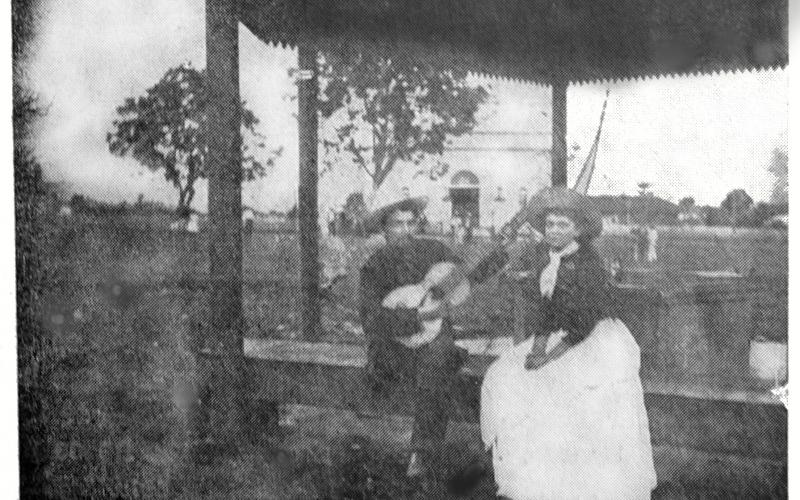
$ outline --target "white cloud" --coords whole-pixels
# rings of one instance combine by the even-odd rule
[[[633,192],[638,181],[650,181],[656,193],[676,199],[692,195],[701,203],[718,204],[731,189],[743,188],[757,200],[769,199],[772,178],[766,169],[774,147],[785,147],[788,118],[788,83],[786,70],[655,79],[612,87],[597,165],[596,178],[607,177],[613,183],[596,183],[592,192]],[[605,86],[571,87],[569,98],[570,141],[589,145],[596,129]]]

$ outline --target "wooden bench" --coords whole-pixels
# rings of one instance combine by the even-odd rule
[[[659,478],[689,471],[702,481],[707,469],[732,473],[772,487],[783,480],[781,475],[787,461],[787,412],[770,385],[745,377],[713,376],[692,374],[674,375],[649,364],[643,353],[642,379],[654,448],[659,450],[655,459]],[[244,339],[247,392],[258,408],[274,407],[274,402],[349,410],[364,415],[409,415],[413,408],[412,387],[400,386],[386,394],[375,394],[368,385],[365,370],[367,359],[365,345],[314,343],[293,340]],[[513,337],[509,337],[460,339],[456,342],[470,352],[469,360],[462,369],[452,396],[452,417],[453,421],[478,422],[481,380],[490,363],[513,343]],[[643,297],[640,290],[630,286],[619,298],[629,308],[621,314],[642,346],[653,342],[658,332],[661,303],[660,296]],[[214,363],[217,357],[209,352],[200,352],[199,362]],[[624,293],[636,294],[627,300]]]
[[[784,460],[787,452],[787,412],[769,386],[755,380],[705,377],[672,378],[643,373],[643,384],[650,423],[653,443],[718,453]],[[359,413],[408,415],[413,407],[411,387],[400,386],[388,394],[376,395],[367,384],[365,370],[367,358],[364,346],[349,344],[310,343],[289,340],[245,339],[245,358],[247,373],[248,393],[256,400],[352,410]],[[456,342],[470,351],[469,361],[461,371],[457,388],[453,394],[453,419],[477,423],[481,380],[487,368],[497,354],[512,342],[510,337],[495,339],[465,339]],[[199,357],[206,362],[214,362],[215,355],[204,351]]]

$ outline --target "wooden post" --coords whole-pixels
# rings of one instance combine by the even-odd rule
[[[209,211],[209,260],[210,264],[209,311],[209,329],[205,333],[204,348],[218,355],[218,362],[200,364],[201,393],[205,395],[206,431],[214,442],[232,444],[240,433],[243,414],[242,404],[243,334],[242,283],[241,188],[242,177],[241,152],[238,34],[238,20],[235,0],[206,0],[207,129],[205,138],[208,150],[206,161],[209,183],[208,205]]]
[[[567,91],[568,84],[567,80],[560,78],[555,78],[552,84],[552,156],[551,185],[565,187],[567,183]]]
[[[312,44],[302,43],[298,49],[299,76],[298,81],[299,172],[298,199],[298,223],[300,254],[300,293],[301,331],[303,338],[312,339],[318,337],[320,330],[318,223],[318,177],[317,156],[318,150],[317,135],[318,131],[317,104],[318,83],[317,78],[317,53]]]

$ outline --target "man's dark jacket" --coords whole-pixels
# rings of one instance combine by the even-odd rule
[[[389,309],[382,307],[383,298],[393,290],[399,287],[421,282],[434,264],[447,261],[461,264],[461,259],[441,241],[431,239],[416,238],[406,244],[396,245],[388,245],[377,250],[362,267],[360,279],[361,289],[360,314],[363,328],[368,341],[370,360],[380,362],[392,354],[400,344],[391,339],[399,337],[406,337],[417,333],[420,328],[416,309]],[[504,250],[499,249],[483,260],[468,276],[471,283],[480,283],[501,268],[508,258]],[[453,333],[450,321],[446,318],[443,323],[441,335],[449,336]]]

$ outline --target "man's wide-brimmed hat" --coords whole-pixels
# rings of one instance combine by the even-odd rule
[[[545,217],[548,213],[562,211],[570,214],[577,218],[576,222],[579,226],[583,235],[591,240],[601,234],[603,228],[601,215],[592,202],[590,198],[574,190],[562,187],[548,187],[543,189],[530,198],[517,218],[520,224],[527,222],[543,233]]]
[[[428,201],[427,197],[413,197],[403,199],[383,206],[373,211],[366,216],[364,220],[364,228],[368,234],[381,232],[388,217],[397,211],[412,211],[416,216],[420,216],[427,205]]]

